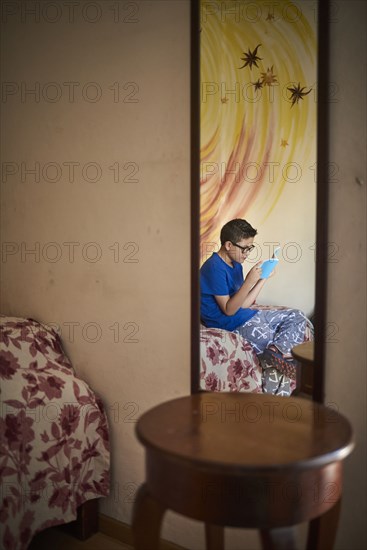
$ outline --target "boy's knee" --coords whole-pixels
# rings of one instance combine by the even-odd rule
[[[298,309],[296,309],[292,310],[294,311],[295,316],[301,318],[305,320],[307,320],[307,318],[305,314],[302,310]]]

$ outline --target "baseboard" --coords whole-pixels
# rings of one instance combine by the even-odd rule
[[[124,523],[103,514],[99,514],[99,531],[108,536],[109,536],[126,544],[133,546],[133,537],[131,525]],[[160,539],[160,550],[186,550],[185,548],[163,539]]]

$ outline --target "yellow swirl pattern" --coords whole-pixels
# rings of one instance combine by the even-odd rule
[[[201,251],[206,243],[216,243],[221,225],[234,218],[251,218],[251,211],[261,212],[263,221],[268,218],[280,197],[287,181],[296,181],[301,172],[302,178],[313,176],[309,169],[315,159],[316,125],[316,15],[312,2],[290,2],[285,0],[248,2],[243,0],[211,1],[201,0],[201,172],[200,176],[201,214]],[[257,56],[261,58],[256,64],[244,66],[247,52],[253,52],[258,45]],[[292,92],[288,89],[299,85],[305,94],[292,103]],[[255,82],[263,83],[261,88],[255,89]]]

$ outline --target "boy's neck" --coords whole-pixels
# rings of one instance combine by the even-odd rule
[[[222,246],[218,252],[219,253],[217,253],[222,260],[231,267],[233,267],[233,263],[231,259],[230,259],[224,246]]]

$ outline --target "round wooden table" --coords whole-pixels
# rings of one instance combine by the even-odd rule
[[[205,523],[207,549],[223,548],[224,526],[260,529],[263,548],[280,548],[289,550],[295,548],[294,534],[292,526],[310,520],[313,527],[309,533],[308,549],[331,549],[336,535],[338,511],[342,492],[342,473],[343,461],[353,448],[352,429],[347,419],[333,410],[307,400],[298,398],[284,398],[262,394],[234,393],[201,393],[165,402],[143,414],[136,425],[136,433],[146,452],[146,481],[139,489],[133,511],[134,546],[138,550],[158,550],[161,524],[165,510],[169,509]]]

